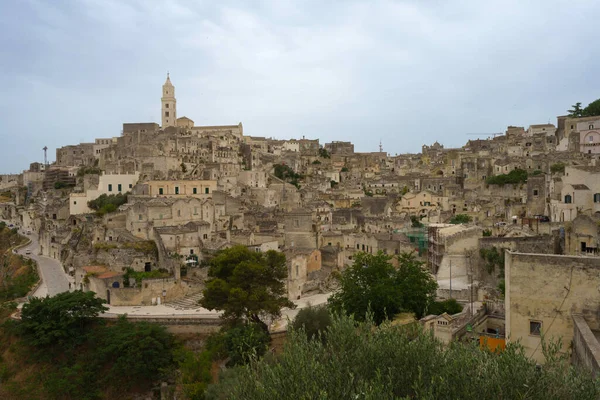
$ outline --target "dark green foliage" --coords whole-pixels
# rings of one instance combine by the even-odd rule
[[[97,215],[101,216],[108,213],[116,211],[118,207],[126,203],[127,199],[128,193],[123,194],[119,193],[120,194],[113,194],[109,195],[103,194],[94,200],[88,201],[88,207],[96,211]]]
[[[337,186],[338,184],[339,183],[333,180],[331,180],[330,183],[331,188],[333,188]]]
[[[464,400],[495,399],[520,399],[541,400],[554,399],[592,400],[600,397],[600,383],[587,374],[576,370],[568,365],[568,360],[557,355],[555,346],[545,346],[546,363],[540,369],[536,368],[536,362],[527,358],[518,344],[510,343],[506,350],[497,354],[480,350],[478,345],[455,343],[445,345],[415,327],[395,327],[388,324],[376,326],[370,321],[359,323],[347,317],[335,318],[327,333],[327,341],[309,341],[304,332],[290,331],[284,352],[275,359],[266,357],[247,366],[230,369],[221,378],[218,384],[208,387],[206,399],[364,399],[375,400],[410,399],[460,399]]]
[[[483,237],[491,237],[492,235],[492,230],[490,229],[484,229],[482,233]]]
[[[208,351],[203,351],[198,354],[182,348],[177,350],[174,354],[177,364],[179,372],[179,382],[187,399],[192,400],[203,400],[205,391],[207,387],[212,381],[211,369],[212,365],[212,354]]]
[[[559,162],[552,165],[551,164],[551,168],[550,168],[552,173],[564,173],[565,171],[565,164],[561,162]]]
[[[78,177],[82,177],[87,174],[94,174],[98,175],[102,174],[102,170],[100,168],[93,166],[95,167],[89,167],[83,166],[78,169],[77,174]]]
[[[531,176],[535,176],[542,175],[543,173],[543,171],[539,170],[534,170],[531,175]]]
[[[158,271],[160,270],[146,271],[135,271],[131,268],[127,268],[124,277],[124,283],[126,287],[132,286],[135,281],[139,286],[144,279],[154,279],[167,278],[171,276],[168,272]]]
[[[598,99],[588,104],[588,106],[583,109],[582,114],[583,117],[598,116],[600,115],[600,99]]]
[[[105,301],[96,297],[93,292],[74,291],[61,293],[53,297],[39,298],[34,297],[22,307],[20,329],[22,334],[32,346],[40,347],[56,345],[61,345],[81,337],[90,323],[102,312],[109,309],[103,305]]]
[[[312,340],[318,338],[324,339],[325,338],[324,334],[331,323],[332,319],[331,313],[325,305],[314,306],[310,306],[300,310],[294,319],[291,325],[294,330],[304,330],[308,338]]]
[[[499,282],[498,286],[498,290],[499,289],[503,297],[504,295],[505,297],[505,280],[503,279]]]
[[[573,108],[569,110],[568,109],[569,117],[581,117],[582,115],[583,110],[581,106],[582,102],[578,102],[571,106]]]
[[[252,252],[246,246],[235,246],[220,251],[211,259],[208,274],[209,278],[200,303],[204,307],[210,310],[216,309],[224,311],[222,318],[232,321],[250,321],[266,326],[259,316],[263,315],[274,317],[280,317],[282,307],[294,307],[294,304],[287,299],[285,283],[287,276],[286,258],[284,254],[272,250],[265,253]]]
[[[264,330],[262,326],[254,323],[246,323],[233,326],[225,330],[222,334],[222,349],[221,358],[229,358],[227,366],[244,365],[248,363],[253,359],[262,357],[267,350],[270,339],[268,332]]]
[[[293,169],[286,165],[282,164],[274,164],[274,175],[278,178],[282,180],[290,183],[300,189],[299,181],[304,177],[293,170]]]
[[[54,189],[64,189],[71,188],[75,186],[74,184],[70,184],[63,182],[59,181],[54,183]]]
[[[410,217],[411,221],[411,226],[414,228],[418,228],[423,227],[423,225],[420,221],[420,218],[417,216],[413,215]]]
[[[324,148],[320,148],[319,151],[319,156],[323,158],[329,159],[330,157],[330,155],[328,151]]]
[[[317,165],[321,164],[321,161],[317,160],[315,160],[311,163],[314,165]]]
[[[96,315],[107,308],[102,305],[103,300],[95,298],[93,292],[65,292],[52,298],[34,299],[23,307],[22,319],[11,332],[19,339],[13,346],[25,355],[22,360],[27,370],[31,366],[32,373],[19,380],[19,386],[7,381],[11,393],[17,398],[71,399],[128,398],[127,391],[131,389],[150,388],[174,369],[174,338],[162,326],[143,322],[131,324],[124,315],[111,325],[103,325]],[[2,334],[9,332],[4,324]]]
[[[491,177],[487,178],[486,183],[489,184],[503,185],[506,184],[513,184],[526,183],[528,175],[526,170],[520,169],[518,168],[511,171],[507,174],[496,175]]]
[[[455,214],[450,220],[450,224],[464,224],[468,223],[472,221],[472,219],[469,215],[463,214]]]
[[[498,249],[494,246],[489,249],[484,248],[480,248],[480,257],[486,261],[485,267],[488,273],[490,274],[498,268],[499,276],[504,276],[504,261],[505,257],[504,253],[504,249]]]
[[[423,263],[416,260],[413,254],[403,253],[398,256],[399,267],[396,269],[390,262],[392,257],[379,252],[377,254],[357,253],[353,265],[340,274],[340,289],[329,298],[329,304],[333,311],[353,314],[359,320],[364,320],[370,310],[374,321],[378,324],[402,311],[414,312],[417,318],[424,316],[429,305],[434,300],[437,284],[433,278],[423,267]]]
[[[339,172],[347,172],[350,170],[346,167],[342,167],[341,171]]]
[[[437,301],[432,303],[427,310],[427,314],[432,315],[439,315],[445,312],[451,315],[456,314],[461,312],[464,307],[454,299],[449,299],[444,301]]]

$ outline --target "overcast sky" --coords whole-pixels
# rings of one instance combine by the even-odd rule
[[[49,160],[54,161],[56,147],[120,135],[122,122],[160,122],[161,87],[169,70],[176,89],[178,115],[192,118],[196,125],[243,124],[246,135],[280,138],[319,138],[322,143],[336,140],[353,141],[357,151],[376,151],[381,139],[384,150],[391,154],[420,151],[420,146],[438,141],[448,147],[458,147],[474,137],[466,134],[503,132],[508,125],[526,126],[537,123],[555,122],[577,100],[586,104],[600,97],[599,1],[477,1],[326,1],[274,0],[270,1],[132,0],[1,0],[0,5],[0,173],[21,172],[30,162],[43,160],[43,146],[48,146]]]

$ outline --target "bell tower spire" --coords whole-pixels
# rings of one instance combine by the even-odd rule
[[[170,77],[167,71],[167,77],[165,82],[162,88],[161,109],[161,127],[164,129],[170,126],[176,126],[177,115],[176,112],[176,108],[175,89],[171,82]]]

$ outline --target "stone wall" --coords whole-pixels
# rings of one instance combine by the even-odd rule
[[[589,327],[584,318],[580,315],[573,315],[574,328],[573,347],[573,356],[572,360],[574,364],[582,367],[590,371],[594,377],[598,377],[600,370],[600,345],[596,337]]]

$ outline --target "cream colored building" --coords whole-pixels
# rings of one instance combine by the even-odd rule
[[[507,342],[518,342],[524,347],[525,355],[541,363],[545,362],[542,350],[542,335],[548,340],[562,339],[562,352],[570,353],[574,333],[573,314],[583,314],[593,331],[600,329],[598,314],[600,307],[600,259],[596,257],[581,257],[543,254],[519,253],[507,251],[505,255],[506,325],[506,334]]]
[[[550,216],[552,221],[557,222],[573,221],[579,213],[591,215],[596,213],[600,213],[600,167],[572,166],[567,166],[562,181],[559,199],[552,199],[550,202]]]
[[[176,197],[180,196],[184,197],[188,196],[195,197],[207,197],[207,195],[211,195],[217,188],[218,180],[188,180],[168,181],[147,181],[148,194],[151,196]]]
[[[580,135],[580,152],[588,154],[600,154],[600,118],[596,119],[598,120],[581,122],[577,123],[577,130]]]
[[[161,127],[164,129],[168,127],[173,127],[177,125],[177,117],[176,106],[175,89],[170,80],[169,74],[167,74],[167,78],[164,85],[162,89],[161,108]]]
[[[99,177],[99,182],[97,188],[89,189],[84,193],[70,193],[69,208],[70,215],[83,214],[93,212],[88,206],[88,202],[97,198],[104,194],[108,195],[119,194],[123,194],[132,190],[133,187],[137,182],[139,178],[139,172],[132,174],[104,174]]]

